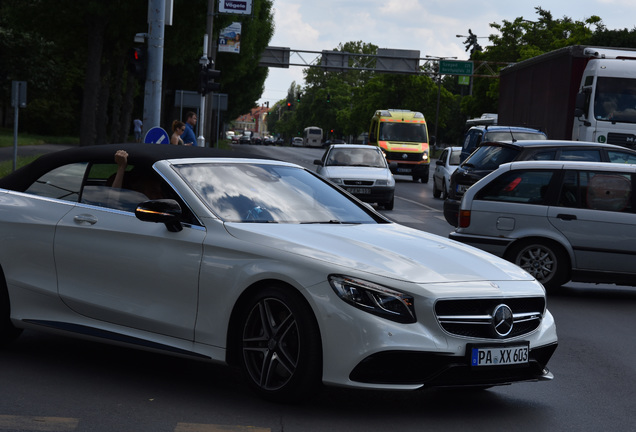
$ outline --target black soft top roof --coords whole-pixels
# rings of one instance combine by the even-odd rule
[[[132,165],[137,165],[151,167],[157,160],[192,158],[237,158],[270,159],[268,158],[234,151],[192,146],[181,146],[154,144],[133,144],[111,144],[72,148],[42,155],[31,163],[0,179],[0,188],[21,191],[25,190],[36,180],[46,173],[58,167],[79,162],[108,163],[114,163],[114,155],[117,150],[125,150],[128,154],[128,162]]]

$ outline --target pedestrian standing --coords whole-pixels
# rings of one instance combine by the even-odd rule
[[[172,124],[172,130],[173,132],[170,140],[170,144],[175,145],[184,145],[184,142],[181,137],[187,126],[182,122],[178,120],[174,120]]]
[[[143,128],[143,124],[141,120],[137,118],[138,119],[134,119],[133,123],[134,127],[134,138],[136,143],[140,143],[141,141],[141,137]]]
[[[191,111],[186,113],[186,117],[185,124],[186,127],[184,132],[182,133],[181,138],[186,145],[197,145],[196,134],[195,136],[194,128],[197,122],[197,114]]]

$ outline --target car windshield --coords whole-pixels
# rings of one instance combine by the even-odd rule
[[[382,141],[392,141],[415,142],[420,143],[428,141],[427,133],[425,124],[419,123],[418,124],[412,123],[392,123],[382,122],[380,125],[379,139]]]
[[[615,122],[636,123],[636,79],[630,78],[621,78],[599,77],[598,79],[594,105],[594,115],[597,120],[603,120]]]
[[[546,140],[547,138],[545,134],[536,132],[527,132],[513,131],[510,130],[506,131],[489,132],[485,134],[483,141],[509,141],[532,140]]]
[[[367,148],[335,148],[330,151],[326,163],[327,166],[356,166],[382,168],[386,168],[386,161],[376,148],[371,147]]]
[[[373,218],[372,214],[327,183],[309,172],[297,167],[268,164],[222,163],[202,163],[177,165],[176,170],[208,207],[213,212],[226,222],[269,223],[376,223],[382,219]]]
[[[514,160],[520,152],[520,149],[505,146],[495,145],[488,145],[480,147],[465,160],[461,165],[465,167],[471,167],[477,170],[494,170],[500,165]]]

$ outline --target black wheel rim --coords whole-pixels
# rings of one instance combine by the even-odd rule
[[[273,391],[281,389],[292,379],[297,368],[300,351],[300,340],[297,322],[292,312],[283,301],[272,298],[266,298],[261,300],[252,308],[246,320],[242,337],[243,356],[247,371],[254,383],[264,390]]]

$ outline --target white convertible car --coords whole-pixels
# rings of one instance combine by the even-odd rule
[[[204,148],[135,144],[94,146],[51,153],[0,180],[0,342],[7,344],[25,329],[49,331],[238,366],[259,395],[274,400],[296,400],[314,393],[322,384],[373,389],[409,390],[438,386],[488,386],[553,378],[546,366],[558,344],[555,323],[547,308],[544,288],[521,268],[477,249],[390,222],[374,210],[308,170],[292,164]]]

